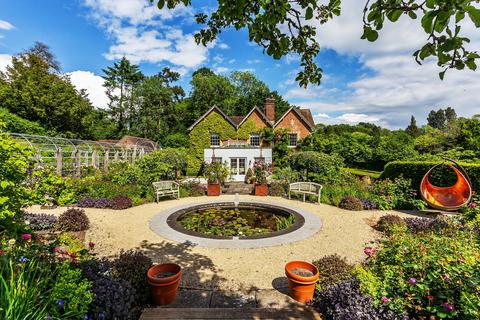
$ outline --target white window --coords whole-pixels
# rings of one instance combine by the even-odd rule
[[[210,140],[210,145],[213,146],[220,146],[220,138],[218,134],[212,134]]]
[[[297,133],[292,133],[290,134],[289,135],[289,146],[294,147],[296,147],[297,146],[297,142],[298,138]]]
[[[259,146],[260,144],[260,138],[259,134],[251,134],[250,137],[250,145],[255,146]]]

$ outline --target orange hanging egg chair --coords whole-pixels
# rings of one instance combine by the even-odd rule
[[[457,177],[457,180],[454,185],[447,187],[439,187],[430,183],[429,178],[430,175],[435,168],[443,164],[438,164],[429,169],[429,170],[424,176],[420,185],[420,192],[422,197],[431,207],[442,210],[449,211],[454,211],[469,203],[472,197],[472,186],[467,174],[461,166],[452,159],[445,159],[446,161],[450,161],[458,167],[456,167],[451,164],[447,164],[455,173]]]

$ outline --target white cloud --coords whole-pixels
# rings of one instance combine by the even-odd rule
[[[183,19],[187,21],[193,18],[193,8],[181,5],[172,10],[166,8],[159,10],[156,5],[144,0],[84,0],[84,4],[91,10],[90,17],[104,29],[114,42],[105,56],[109,61],[125,57],[135,63],[147,62],[152,63],[170,63],[179,67],[189,69],[197,67],[207,60],[208,51],[214,44],[208,47],[197,45],[192,34],[185,34],[181,28],[182,22],[169,26],[168,23],[173,19]]]
[[[251,59],[246,61],[248,62],[246,63],[251,64],[256,64],[261,63],[261,60],[259,59]]]
[[[231,69],[227,67],[218,66],[220,67],[214,67],[214,72],[218,74],[223,74],[228,73]]]
[[[7,54],[0,54],[0,72],[5,71],[7,66],[11,64],[11,60],[12,56]]]
[[[228,44],[224,43],[219,43],[218,46],[219,49],[225,50],[230,48]]]
[[[318,121],[327,123],[368,121],[394,128],[406,128],[411,115],[415,116],[419,124],[424,123],[428,112],[433,109],[450,106],[454,108],[460,116],[471,116],[480,111],[480,84],[478,72],[448,70],[444,81],[439,80],[438,72],[442,70],[436,66],[434,58],[420,66],[415,62],[412,53],[426,43],[428,35],[421,28],[419,20],[412,20],[404,15],[395,23],[386,22],[378,40],[373,43],[360,39],[362,32],[362,15],[365,2],[353,0],[343,0],[341,16],[335,18],[319,28],[317,39],[322,47],[332,49],[342,55],[358,57],[367,70],[366,75],[348,83],[347,89],[340,92],[329,92],[324,82],[319,88],[299,89],[297,84],[285,87],[286,95],[292,103],[304,107],[310,107],[314,113],[325,113],[331,116],[326,120],[317,116]],[[470,50],[480,50],[480,34],[470,21],[463,29],[471,40]],[[331,115],[341,113],[340,117]]]
[[[85,89],[92,104],[96,107],[105,109],[108,105],[109,100],[105,92],[105,88],[103,87],[104,79],[101,77],[91,72],[78,70],[67,74],[69,76],[72,83],[78,90]]]
[[[10,30],[14,28],[14,26],[10,23],[6,21],[2,20],[0,20],[0,30]]]

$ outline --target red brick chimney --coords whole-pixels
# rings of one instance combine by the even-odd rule
[[[275,99],[273,98],[266,98],[265,105],[265,114],[267,119],[272,122],[275,122]]]

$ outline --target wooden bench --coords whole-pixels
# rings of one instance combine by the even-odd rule
[[[178,183],[174,181],[160,181],[158,182],[153,182],[154,193],[156,197],[156,201],[159,202],[159,198],[162,197],[167,196],[171,196],[175,197],[179,200],[179,183]]]
[[[307,182],[297,182],[293,183],[289,183],[289,199],[291,199],[291,193],[294,193],[303,194],[303,199],[304,203],[305,201],[306,194],[319,196],[318,197],[318,203],[320,203],[321,199],[321,195],[322,185],[318,184],[319,183]]]

